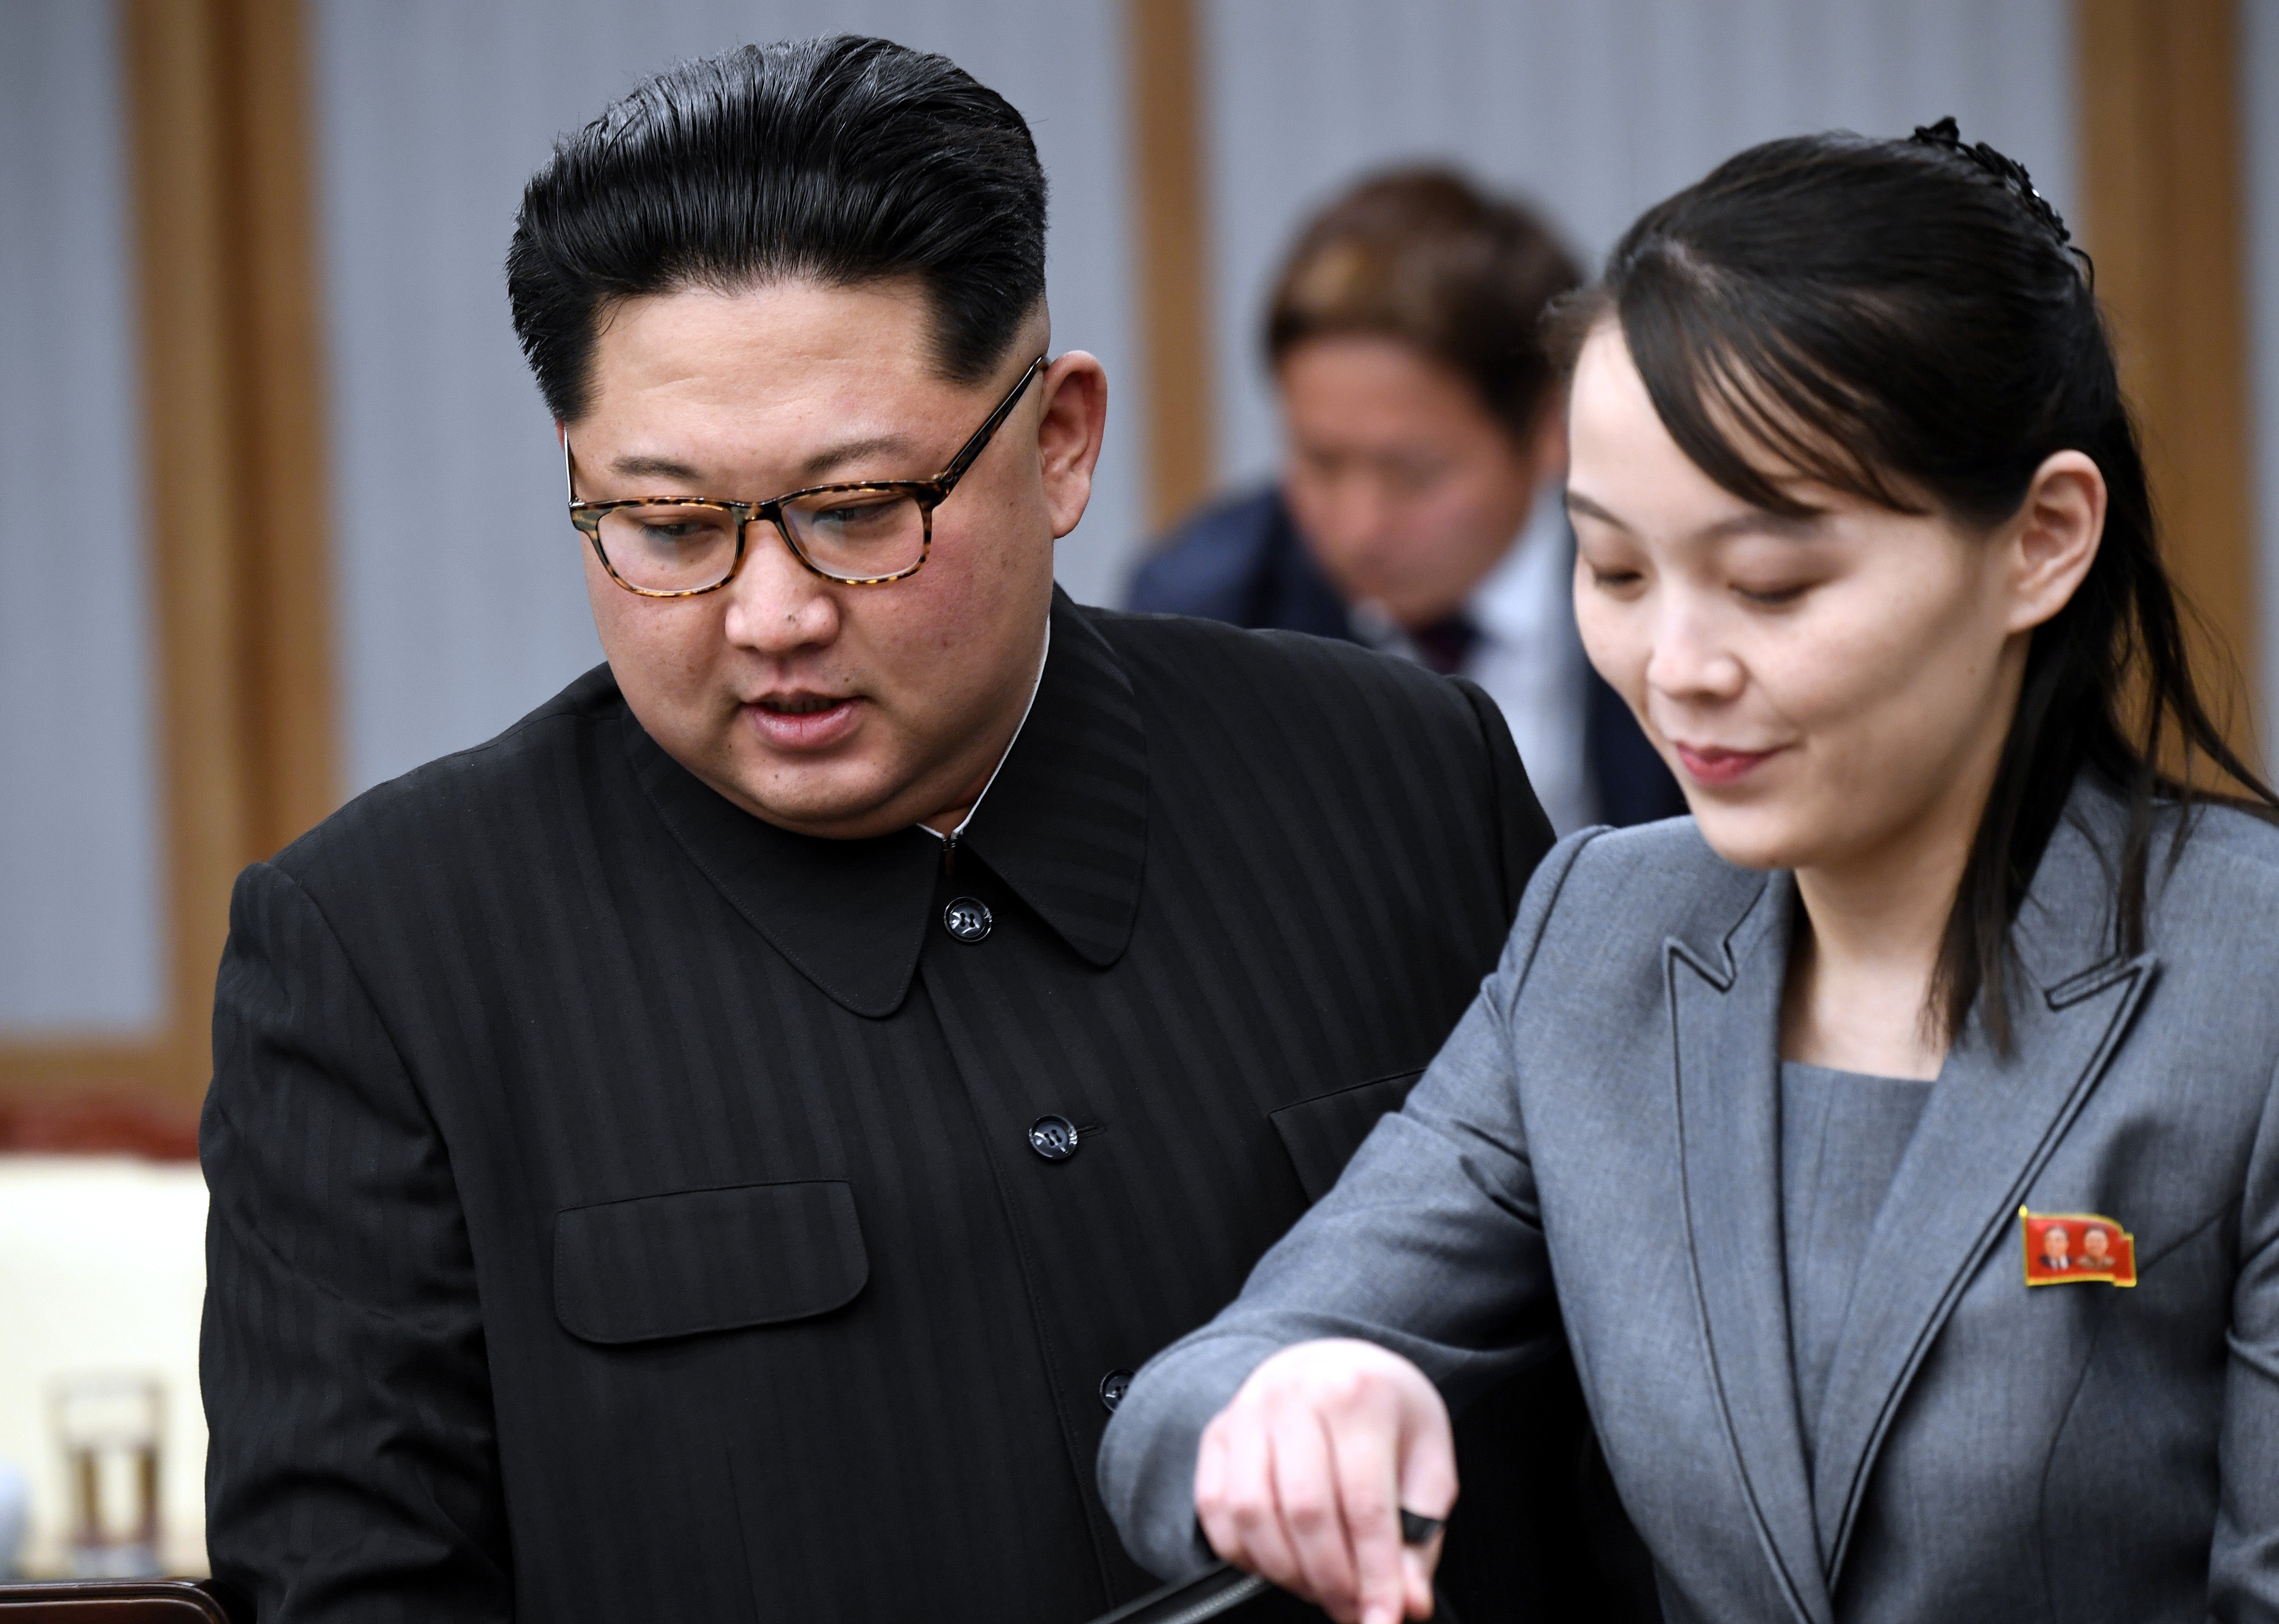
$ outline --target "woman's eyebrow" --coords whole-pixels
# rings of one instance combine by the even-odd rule
[[[1715,540],[1744,534],[1761,534],[1784,539],[1807,539],[1817,533],[1826,513],[1817,509],[1802,514],[1785,514],[1758,508],[1747,508],[1703,526],[1697,533],[1702,540]]]
[[[1630,527],[1611,511],[1586,494],[1569,486],[1565,495],[1566,505],[1570,514],[1583,514],[1627,532]]]
[[[1707,524],[1693,533],[1697,540],[1715,541],[1742,534],[1763,534],[1787,539],[1805,539],[1817,532],[1825,513],[1817,509],[1803,514],[1784,514],[1753,507],[1746,507]],[[1569,513],[1584,515],[1628,532],[1632,528],[1603,504],[1570,486],[1565,498]]]

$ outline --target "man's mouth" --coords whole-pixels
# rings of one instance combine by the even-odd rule
[[[775,751],[797,753],[822,751],[841,744],[856,727],[862,703],[858,696],[798,691],[764,693],[744,705],[745,720],[766,747]]]

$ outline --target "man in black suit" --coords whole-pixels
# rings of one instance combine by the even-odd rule
[[[1575,267],[1540,220],[1448,170],[1422,168],[1370,178],[1330,204],[1301,234],[1272,294],[1266,335],[1286,434],[1285,468],[1274,486],[1207,509],[1165,540],[1134,575],[1129,606],[1361,641],[1478,681],[1506,714],[1546,812],[1560,833],[1593,823],[1635,823],[1684,813],[1677,783],[1618,696],[1589,666],[1574,624],[1570,586],[1576,550],[1560,500],[1565,443],[1561,397],[1539,332],[1546,306],[1577,283]]]
[[[201,1147],[212,1194],[203,1354],[213,1569],[270,1620],[1082,1620],[1150,1587],[1101,1513],[1093,1457],[1129,1372],[1227,1298],[1434,1053],[1492,962],[1548,831],[1500,715],[1477,690],[1347,645],[1080,609],[1053,588],[1050,549],[1085,509],[1106,409],[1102,370],[1081,351],[1047,359],[1043,177],[1019,114],[946,61],[869,39],[752,48],[672,70],[563,142],[527,189],[508,264],[517,329],[559,429],[590,600],[608,662],[496,739],[373,790],[238,883]],[[1471,1620],[1580,1607],[1566,1486],[1585,1437],[1570,1370],[1554,1359],[1469,1416],[1467,1496],[1450,1532],[1450,1582]],[[418,510],[412,521],[466,526],[499,516]]]

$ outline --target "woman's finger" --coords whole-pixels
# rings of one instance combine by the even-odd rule
[[[1230,1561],[1287,1589],[1299,1582],[1300,1569],[1283,1529],[1273,1483],[1272,1437],[1259,1405],[1239,1398],[1226,1413],[1224,1502],[1230,1538],[1219,1553]]]
[[[1404,1563],[1397,1490],[1400,1415],[1398,1397],[1384,1382],[1359,1383],[1330,1413],[1335,1482],[1355,1575],[1356,1615],[1363,1624],[1398,1624],[1406,1609]]]
[[[1358,1616],[1358,1590],[1352,1552],[1339,1501],[1333,1440],[1325,1428],[1325,1413],[1309,1390],[1279,1390],[1266,1396],[1264,1406],[1270,1422],[1274,1485],[1284,1536],[1298,1564],[1299,1582],[1292,1587],[1344,1624],[1352,1624]]]
[[[1398,1459],[1398,1506],[1444,1524],[1454,1503],[1459,1489],[1452,1430],[1446,1408],[1434,1394],[1403,1402]],[[1406,1613],[1410,1618],[1427,1618],[1432,1611],[1431,1581],[1440,1555],[1444,1536],[1438,1530],[1422,1545],[1404,1548],[1400,1560]]]
[[[1412,1619],[1425,1619],[1434,1612],[1433,1579],[1441,1553],[1444,1536],[1437,1531],[1431,1539],[1420,1545],[1405,1547],[1400,1557],[1400,1585],[1406,1616]]]
[[[1226,1497],[1226,1444],[1227,1414],[1223,1413],[1206,1426],[1200,1440],[1194,1479],[1194,1498],[1197,1519],[1207,1542],[1222,1559],[1232,1560],[1234,1545],[1234,1530]]]

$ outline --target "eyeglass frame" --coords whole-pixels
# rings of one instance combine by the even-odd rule
[[[576,498],[570,436],[565,424],[563,437],[569,512],[572,525],[586,537],[610,580],[624,590],[647,598],[676,599],[706,594],[726,586],[740,571],[747,553],[747,533],[754,522],[767,520],[795,559],[811,573],[841,586],[884,586],[916,574],[930,557],[933,509],[950,495],[1050,358],[1041,354],[1033,360],[1013,387],[941,472],[930,479],[840,482],[805,487],[757,502],[741,502],[700,496],[664,496],[585,502]],[[602,545],[599,527],[608,513],[626,508],[696,505],[725,510],[737,519],[735,554],[721,579],[697,588],[662,591],[633,586],[617,571]],[[782,518],[783,505],[804,497],[843,492],[895,492],[915,499],[922,514],[923,537],[918,558],[907,568],[883,576],[844,577],[820,567],[803,552]]]

